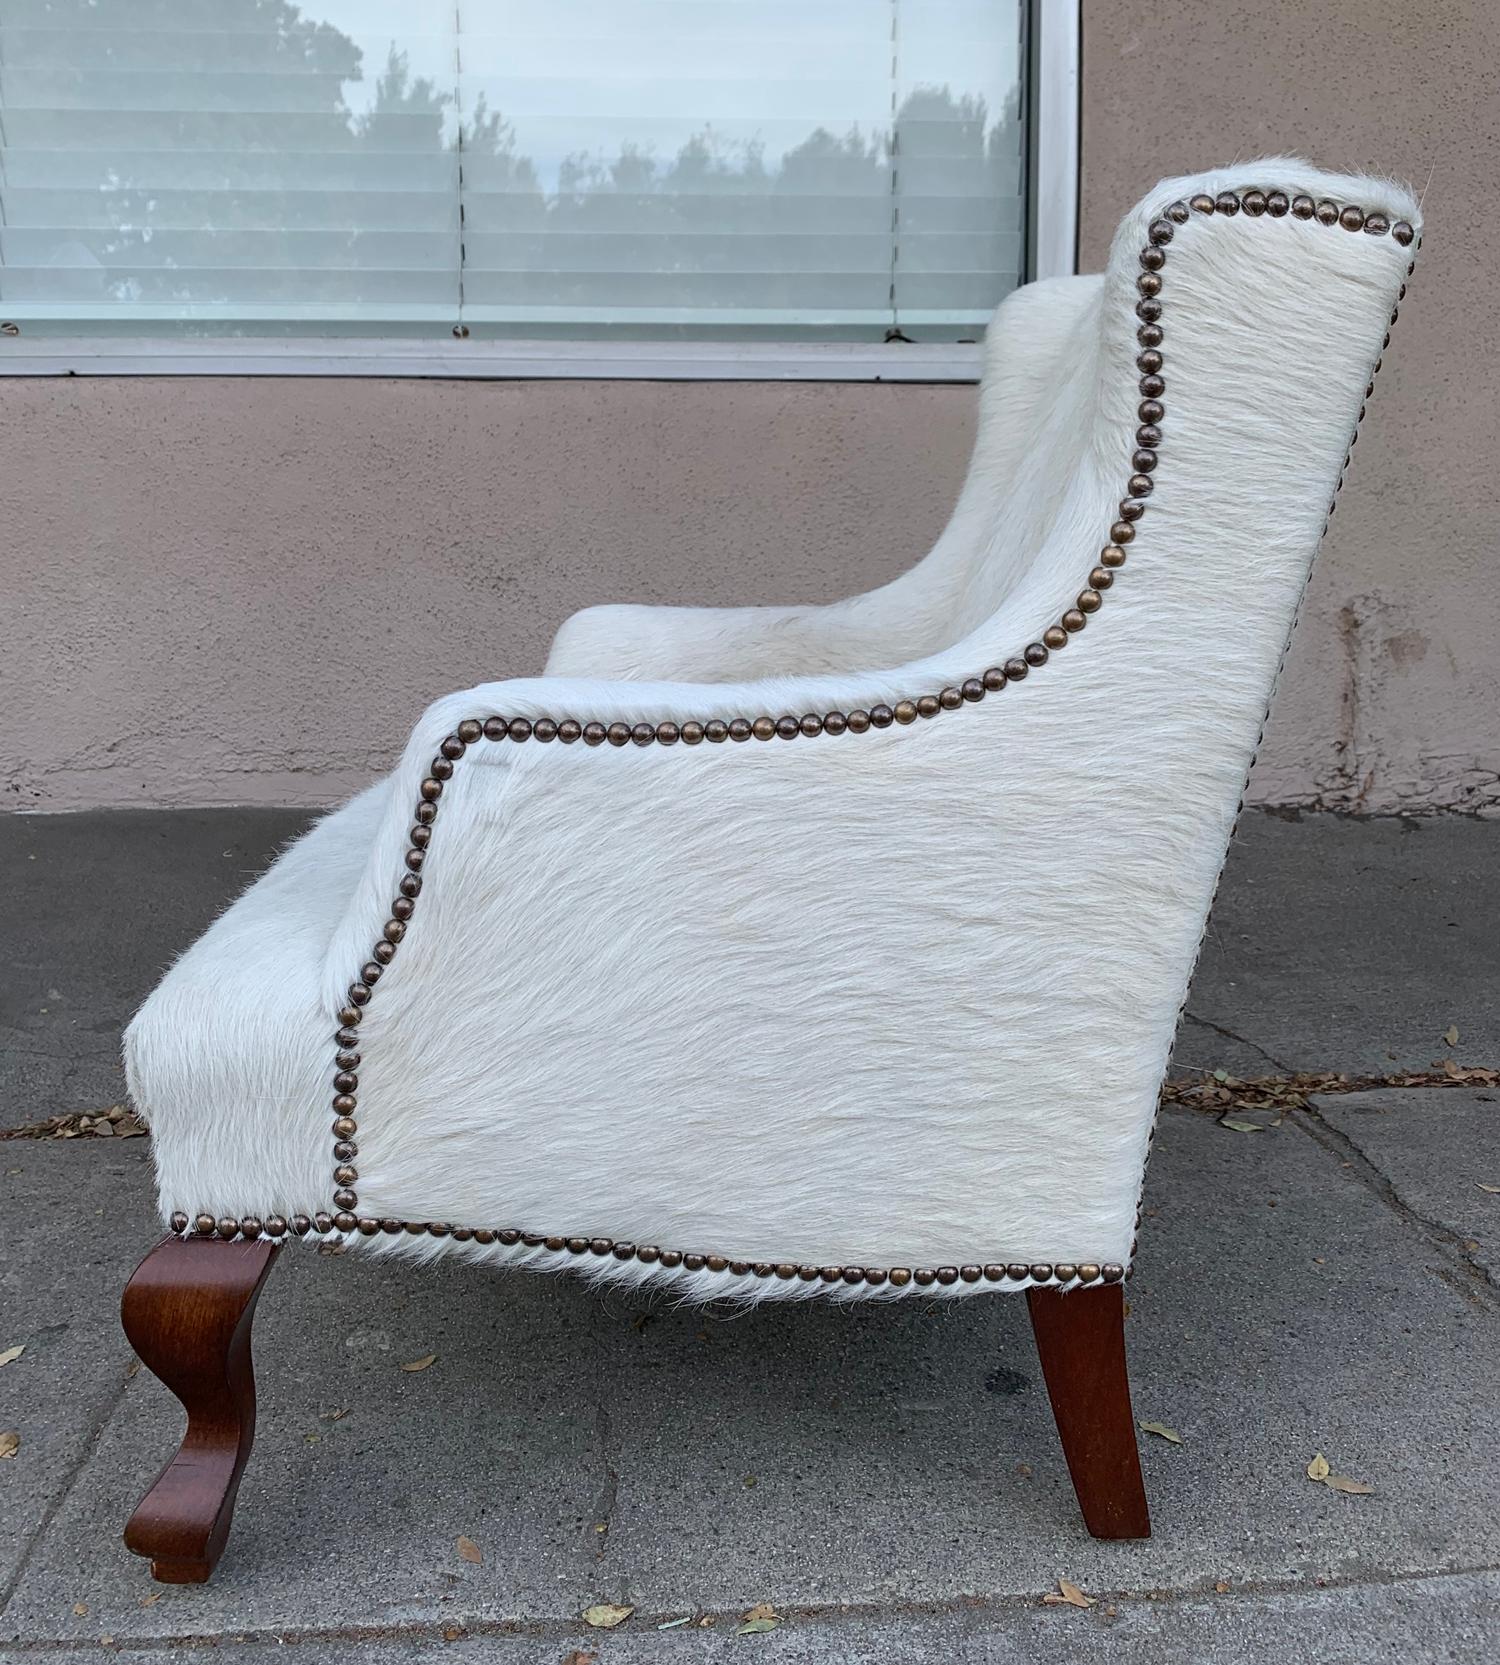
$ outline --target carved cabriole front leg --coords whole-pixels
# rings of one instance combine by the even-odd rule
[[[136,1508],[123,1534],[128,1549],[151,1560],[153,1578],[166,1583],[201,1583],[209,1578],[227,1539],[240,1477],[251,1450],[256,1417],[250,1338],[255,1304],[278,1248],[268,1241],[185,1240],[169,1236],[146,1256],[129,1281],[122,1299],[122,1325],[139,1358],[179,1397],[189,1417],[182,1445]]]

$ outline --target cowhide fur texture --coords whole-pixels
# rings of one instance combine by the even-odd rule
[[[737,1260],[890,1267],[994,1263],[1128,1263],[1159,1086],[1276,673],[1413,246],[1294,217],[1211,215],[1176,226],[1162,278],[1166,418],[1153,491],[1126,564],[1087,627],[1020,684],[913,725],[794,741],[640,747],[477,742],[444,789],[414,917],[359,1029],[358,1214],[648,1243]],[[563,626],[545,675],[443,696],[420,717],[394,771],[299,840],[175,965],[127,1031],[130,1090],[152,1127],[163,1217],[332,1212],[334,1016],[388,917],[428,763],[461,719],[489,715],[643,721],[844,711],[943,689],[1017,654],[1073,603],[1109,536],[1136,447],[1139,254],[1161,209],[1196,192],[1278,187],[1420,224],[1416,204],[1399,186],[1274,158],[1158,185],[1123,221],[1104,275],[1036,283],[1007,298],[991,325],[974,462],[951,522],[928,557],[886,587],[832,607],[722,610],[595,607]],[[968,1293],[998,1286],[828,1285],[402,1233],[348,1238],[350,1248],[579,1269],[597,1279],[663,1282],[688,1299]]]

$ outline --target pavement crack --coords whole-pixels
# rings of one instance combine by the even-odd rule
[[[128,1363],[122,1370],[119,1382],[107,1397],[75,1459],[68,1467],[33,1529],[24,1537],[24,1547],[17,1557],[14,1571],[0,1590],[0,1616],[6,1611],[25,1577],[36,1549],[41,1544],[84,1470],[94,1457],[104,1432],[124,1397],[131,1377],[131,1371]]]
[[[1349,1177],[1361,1184],[1434,1249],[1457,1260],[1460,1277],[1452,1276],[1453,1268],[1432,1269],[1439,1278],[1459,1292],[1470,1304],[1486,1309],[1494,1308],[1500,1288],[1489,1269],[1475,1260],[1465,1245],[1469,1240],[1449,1226],[1417,1211],[1400,1195],[1392,1181],[1347,1134],[1327,1121],[1311,1103],[1291,1112],[1289,1119],[1339,1160]]]
[[[1206,1028],[1223,1038],[1248,1047],[1281,1071],[1290,1071],[1290,1066],[1257,1043],[1242,1035],[1199,1014],[1185,1008],[1183,1014],[1189,1021]]]
[[[564,1645],[578,1639],[597,1645],[602,1638],[575,1618],[553,1617],[464,1620],[459,1638],[444,1636],[441,1618],[332,1626],[235,1626],[226,1630],[118,1637],[109,1645],[111,1654],[209,1651],[230,1656],[241,1647],[316,1648],[313,1658],[328,1658],[330,1645],[514,1637]],[[1180,1587],[1149,1587],[1093,1590],[1097,1602],[1157,1610],[1210,1599],[1228,1609],[1240,1600],[1279,1596],[1314,1600],[1330,1592],[1388,1589],[1418,1590],[1454,1579],[1488,1576],[1500,1571],[1500,1564],[1483,1562],[1405,1572],[1320,1577],[1313,1587],[1305,1575],[1251,1579],[1221,1594],[1200,1580]],[[786,1629],[815,1627],[825,1632],[842,1625],[894,1620],[927,1620],[958,1614],[998,1620],[1041,1606],[1043,1590],[1027,1590],[984,1595],[966,1594],[922,1600],[827,1602],[774,1601]],[[12,1657],[79,1654],[98,1659],[100,1642],[75,1638],[28,1638],[8,1641]],[[724,1635],[742,1615],[739,1607],[694,1609],[698,1627]],[[639,1640],[664,1621],[682,1616],[681,1606],[656,1612],[643,1609],[632,1614],[628,1633]]]
[[[595,1540],[591,1557],[595,1563],[602,1562],[606,1555],[618,1497],[619,1477],[615,1459],[612,1421],[607,1403],[601,1399],[595,1407],[595,1434],[599,1446],[603,1477],[595,1507],[593,1528]]]

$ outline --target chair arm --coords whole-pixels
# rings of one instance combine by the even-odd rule
[[[395,778],[392,809],[329,956],[326,990],[330,1031],[376,944],[398,941],[361,1018],[359,1137],[362,1205],[397,1216],[577,1229],[618,1217],[626,1177],[649,1242],[732,1246],[755,1258],[795,1255],[809,1241],[922,1266],[968,1257],[1126,1261],[1154,1099],[1201,916],[1192,906],[1145,930],[1140,917],[1183,882],[1184,850],[1172,837],[1140,838],[1097,779],[1098,758],[1053,734],[1055,700],[1007,694],[904,723],[770,740],[683,741],[682,728],[752,713],[858,711],[951,683],[954,667],[933,663],[854,678],[721,687],[538,680],[490,685],[439,701],[420,720]],[[676,726],[620,745],[536,738],[536,724],[566,719]],[[1022,754],[1050,760],[1055,796],[1017,793],[1015,763]],[[465,722],[512,718],[524,739],[474,739]],[[420,879],[408,919],[391,912],[398,885]],[[1117,885],[1131,907],[1102,906]]]
[[[709,608],[613,604],[589,607],[569,617],[557,632],[546,666],[547,676],[576,677],[585,672],[633,682],[667,678],[682,681],[746,680],[782,674],[792,665],[802,672],[843,669],[847,651],[841,628],[848,606]]]
[[[744,779],[764,779],[767,751],[806,750],[805,737],[796,748],[752,739],[640,745],[633,738],[621,745],[621,724],[633,735],[647,725],[654,736],[663,724],[732,724],[736,719],[869,711],[971,674],[967,662],[951,653],[930,661],[881,672],[715,683],[613,681],[552,676],[487,683],[442,697],[428,708],[414,726],[392,778],[389,807],[369,853],[360,882],[329,944],[325,982],[330,1010],[342,1004],[350,966],[359,966],[387,917],[423,788],[445,740],[465,723],[502,717],[533,737],[521,745],[507,739],[477,744],[464,753],[462,775],[476,759],[496,800],[538,789],[585,766],[615,790],[640,780],[640,758],[669,755],[674,762],[720,760],[726,764],[747,749],[757,755]],[[596,724],[612,738],[537,741],[536,724],[571,719],[581,725]],[[841,747],[840,769],[873,761],[880,734],[877,723],[858,736],[860,759]],[[742,771],[730,770],[724,776],[737,792]],[[450,804],[462,789],[442,787]]]

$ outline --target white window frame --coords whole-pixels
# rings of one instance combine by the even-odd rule
[[[560,379],[966,383],[979,380],[982,349],[977,343],[769,343],[456,339],[451,342],[383,337],[170,338],[133,335],[67,338],[23,335],[0,339],[0,376],[274,376],[477,379],[494,380]],[[1081,0],[1028,0],[1028,281],[1076,272],[1080,156]]]

